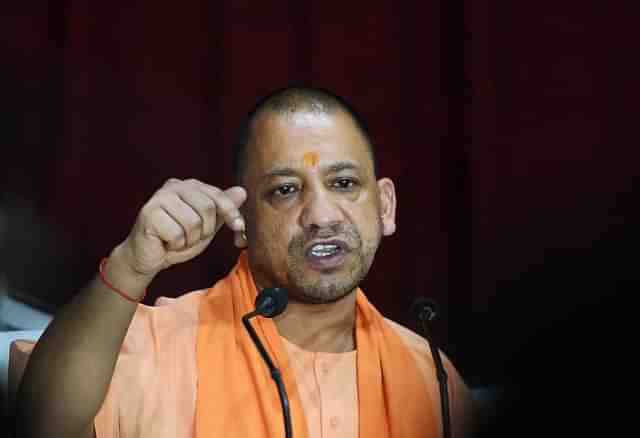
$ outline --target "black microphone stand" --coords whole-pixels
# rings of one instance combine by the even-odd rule
[[[433,340],[427,323],[435,318],[436,314],[432,307],[436,303],[431,303],[425,298],[419,298],[413,306],[418,308],[418,320],[420,321],[423,332],[431,351],[435,363],[437,379],[439,383],[443,432],[443,438],[451,438],[449,404],[447,374],[441,358],[440,352]]]
[[[258,305],[256,310],[247,314],[242,317],[242,321],[252,340],[269,369],[272,378],[276,384],[282,408],[286,438],[293,438],[289,399],[282,378],[280,370],[276,368],[269,355],[259,338],[253,327],[250,323],[250,319],[259,315],[270,317],[276,316],[274,312],[266,311],[262,308],[263,306]],[[284,304],[281,310],[275,312],[280,313],[286,306],[286,297]],[[275,307],[279,306],[274,303]],[[260,301],[256,300],[257,304]]]

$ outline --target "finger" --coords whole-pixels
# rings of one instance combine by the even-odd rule
[[[239,186],[235,186],[226,190],[225,193],[227,196],[238,208],[242,206],[247,198],[247,192],[243,187]],[[242,224],[240,230],[234,230],[234,242],[237,248],[243,249],[248,247],[248,243],[246,233],[247,228],[243,216],[242,218]]]
[[[245,230],[240,232],[235,232],[234,235],[234,243],[237,248],[243,249],[248,247],[248,243]]]
[[[239,186],[234,186],[224,191],[225,194],[233,201],[237,208],[241,207],[244,202],[246,201],[247,197],[247,192],[243,187]]]
[[[197,243],[201,239],[202,229],[202,222],[200,217],[197,212],[181,199],[176,193],[171,196],[168,196],[162,200],[162,208],[182,227],[186,241],[186,246],[190,247]]]
[[[216,216],[217,210],[215,202],[203,193],[197,188],[192,187],[187,190],[182,190],[177,192],[180,199],[188,205],[199,215],[202,229],[201,232],[201,238],[211,237],[216,232]]]
[[[224,192],[215,187],[202,184],[201,190],[208,195],[216,204],[216,209],[218,217],[234,231],[238,232],[245,229],[245,224],[244,219],[241,214],[238,207],[243,203],[246,198],[246,193],[243,189],[239,187],[234,190],[230,189]],[[219,228],[221,224],[217,223],[215,228]]]
[[[170,187],[183,182],[182,180],[175,178],[170,178],[166,180],[163,185],[162,188]]]
[[[161,240],[163,241],[166,247],[172,250],[178,250],[184,247],[186,241],[183,228],[161,207],[158,207],[151,211],[150,216],[149,227],[145,231],[145,233],[157,236]]]

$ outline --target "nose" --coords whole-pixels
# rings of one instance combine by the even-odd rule
[[[311,230],[315,230],[334,227],[342,224],[344,217],[342,210],[330,193],[324,190],[309,190],[305,195],[304,205],[300,216],[301,226],[306,229]]]

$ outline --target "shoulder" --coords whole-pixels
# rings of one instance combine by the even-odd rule
[[[427,340],[422,336],[394,321],[387,318],[385,320],[392,328],[401,339],[406,347],[412,352],[423,366],[434,367],[434,362],[430,346]],[[439,349],[440,355],[444,364],[448,371],[453,371],[456,369],[447,355],[443,351]]]
[[[456,368],[443,351],[439,351],[448,376],[453,432],[456,437],[468,436],[473,427],[474,420],[477,414],[477,407],[474,402],[469,388]],[[385,318],[386,323],[395,331],[415,358],[417,364],[422,373],[434,403],[439,399],[438,384],[435,373],[435,363],[427,340],[423,337],[409,329],[391,320]]]
[[[149,309],[153,312],[170,315],[179,315],[188,318],[192,318],[197,317],[199,307],[201,302],[207,293],[207,289],[198,290],[189,292],[176,298],[160,297],[156,300],[153,306],[140,305],[140,307]]]
[[[206,290],[198,290],[187,293],[177,298],[159,297],[153,306],[139,304],[127,332],[123,346],[123,351],[130,353],[147,349],[154,343],[160,342],[164,344],[169,343],[173,339],[185,336],[190,338],[194,336],[198,325],[200,304],[206,293]]]
[[[385,321],[401,339],[406,347],[410,349],[413,352],[422,356],[426,355],[431,358],[430,350],[427,341],[423,337],[406,327],[388,318],[384,318]]]
[[[436,383],[434,379],[436,368],[431,349],[427,340],[422,336],[392,320],[385,318],[385,320],[399,336],[407,348],[412,354],[418,366],[422,372],[427,382]],[[438,349],[442,361],[446,371],[454,388],[467,389],[466,384],[449,358],[442,350]]]
[[[197,316],[199,306],[207,291],[206,289],[189,292],[176,298],[164,297],[158,297],[153,305],[138,304],[134,318],[150,315],[175,316],[192,317]]]

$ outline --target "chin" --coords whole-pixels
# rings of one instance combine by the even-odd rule
[[[346,291],[339,291],[339,292],[328,290],[307,290],[297,291],[293,298],[297,301],[310,304],[328,304],[340,301],[341,300],[352,293],[355,288],[344,292]]]
[[[292,273],[289,277],[289,289],[291,298],[301,302],[316,304],[326,304],[336,302],[352,293],[358,286],[363,277],[359,275],[354,277],[342,275],[343,278],[333,278],[329,275],[324,278],[318,278],[310,281],[311,275],[301,276]]]

